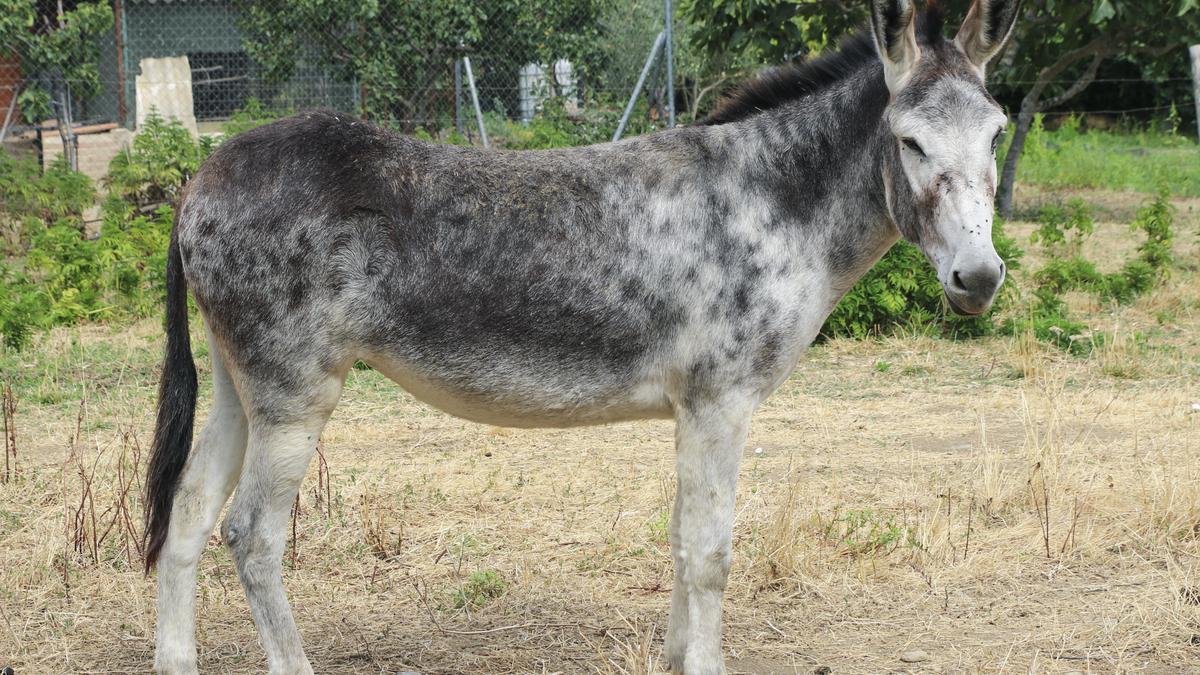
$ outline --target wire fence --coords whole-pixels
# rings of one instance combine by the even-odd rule
[[[113,28],[97,37],[99,80],[89,83],[67,81],[76,124],[114,123],[131,129],[149,106],[187,86],[194,118],[201,124],[225,120],[251,105],[279,113],[326,107],[364,116],[405,129],[463,127],[473,114],[461,58],[470,57],[481,112],[511,120],[530,120],[549,96],[561,96],[570,106],[598,101],[619,106],[636,82],[644,57],[663,25],[663,0],[568,0],[415,2],[408,0],[326,2],[277,0],[113,0]],[[20,55],[0,60],[0,115],[5,114],[20,86]],[[175,80],[150,82],[149,60],[186,58],[186,71],[167,70]],[[39,2],[40,21],[52,24],[54,7]]]
[[[549,97],[558,96],[568,108],[600,105],[621,111],[645,68],[649,108],[668,117],[666,101],[674,91],[703,90],[705,85],[684,72],[669,80],[663,58],[646,65],[647,54],[665,26],[664,0],[341,0],[111,0],[112,27],[94,38],[99,58],[95,81],[66,81],[74,124],[113,124],[133,130],[150,108],[170,107],[185,89],[188,108],[202,131],[248,108],[283,113],[318,108],[335,108],[409,131],[420,128],[435,132],[453,129],[469,133],[476,127],[475,100],[483,118],[529,121]],[[0,117],[20,123],[21,113],[12,102],[22,84],[22,55],[0,53]],[[1134,115],[1169,111],[1161,98],[1125,108],[1082,101],[1080,113]],[[80,3],[37,1],[40,22],[50,25],[60,6],[74,7]],[[1094,88],[1144,81],[1138,77],[1097,78]],[[155,60],[187,60],[183,68],[154,71]],[[675,36],[676,49],[687,50],[686,35]],[[1168,77],[1161,84],[1184,83],[1187,77]],[[472,73],[463,72],[464,56],[470,59]],[[681,106],[687,107],[697,96],[685,96]],[[1023,86],[1029,82],[1011,81],[1005,84]]]

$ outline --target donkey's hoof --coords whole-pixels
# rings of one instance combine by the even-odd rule
[[[185,660],[171,661],[173,660],[156,660],[154,667],[154,672],[159,675],[198,675],[198,668],[195,661]]]
[[[695,650],[690,650],[680,672],[686,675],[726,675],[726,670],[723,658],[719,652],[715,654],[707,653],[699,653]]]

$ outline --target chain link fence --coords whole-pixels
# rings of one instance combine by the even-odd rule
[[[249,107],[279,113],[326,107],[358,115],[411,132],[417,129],[470,131],[476,121],[461,57],[470,57],[480,107],[485,117],[528,121],[549,96],[559,96],[569,105],[598,104],[621,108],[637,79],[645,57],[664,23],[663,0],[349,0],[333,3],[317,0],[112,0],[113,27],[93,37],[98,53],[98,85],[69,89],[74,124],[115,124],[132,130],[143,110],[155,103],[137,78],[146,76],[147,59],[186,57],[190,82],[158,83],[190,88],[192,112],[202,131]],[[19,49],[0,60],[0,114],[7,110],[21,85],[21,55]],[[61,3],[38,1],[38,26],[52,26]],[[665,78],[659,65],[646,89],[652,97],[665,92]]]

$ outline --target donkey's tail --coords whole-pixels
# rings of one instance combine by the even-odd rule
[[[160,381],[156,425],[146,483],[144,545],[146,573],[154,566],[166,541],[173,499],[191,447],[197,391],[197,377],[190,344],[186,281],[177,237],[178,218],[171,236],[166,266],[166,351]]]

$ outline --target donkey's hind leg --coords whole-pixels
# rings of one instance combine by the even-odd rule
[[[322,378],[307,391],[283,401],[275,391],[246,405],[250,415],[248,448],[242,475],[223,527],[224,536],[234,556],[239,576],[266,652],[270,673],[313,673],[304,652],[282,581],[282,557],[285,546],[289,512],[326,422],[340,395],[344,376],[330,375]]]
[[[242,465],[247,439],[247,419],[218,345],[210,333],[209,338],[214,393],[212,409],[185,466],[173,503],[167,537],[158,561],[158,603],[155,670],[164,673],[197,673],[194,625],[195,584],[197,564],[218,517],[235,484]]]

